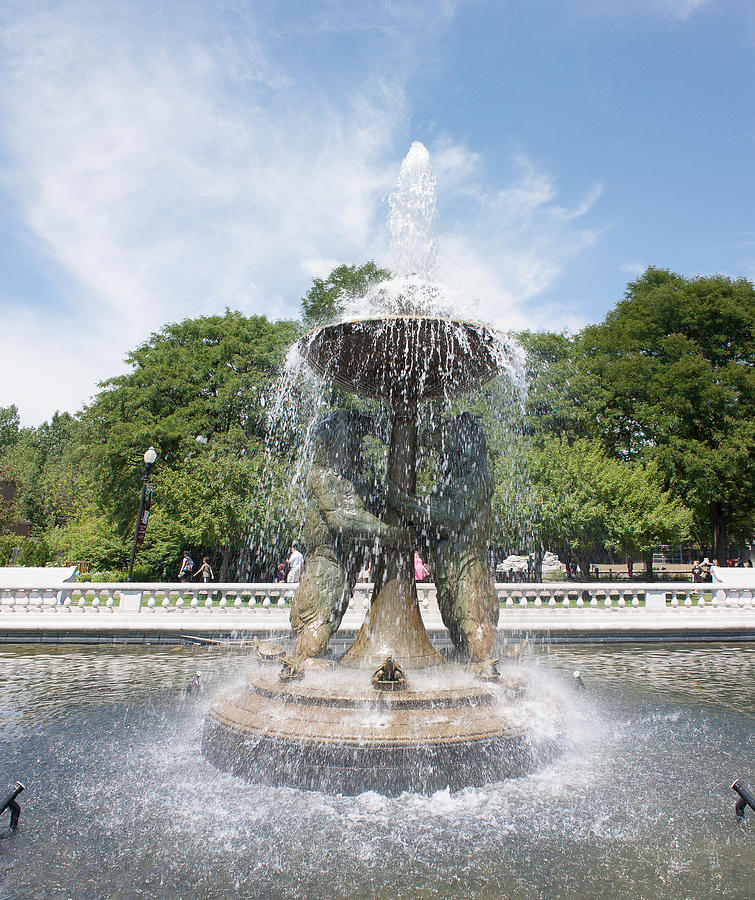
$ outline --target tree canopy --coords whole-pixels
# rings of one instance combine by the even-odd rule
[[[342,311],[344,299],[363,296],[371,286],[389,278],[391,274],[388,270],[379,268],[372,260],[362,265],[341,265],[330,272],[326,279],[314,278],[312,286],[301,301],[302,316],[305,327],[309,328],[333,319]]]
[[[604,320],[574,335],[526,332],[519,336],[527,351],[529,391],[523,407],[506,386],[495,382],[450,406],[427,404],[423,427],[465,408],[479,418],[488,435],[490,466],[495,478],[495,543],[514,551],[555,549],[586,571],[596,554],[609,550],[651,560],[654,547],[694,540],[712,546],[723,563],[729,537],[751,541],[755,522],[755,289],[750,281],[719,276],[688,278],[660,269],[651,269],[633,282]],[[166,325],[128,355],[129,372],[103,382],[93,402],[77,414],[57,413],[39,428],[22,428],[16,406],[0,407],[0,479],[16,483],[13,503],[0,502],[0,535],[19,519],[29,519],[35,541],[23,547],[24,558],[86,561],[99,570],[119,571],[128,563],[146,449],[152,444],[159,457],[152,469],[153,505],[147,536],[136,560],[138,577],[174,578],[182,549],[209,556],[220,577],[270,578],[282,546],[297,535],[301,512],[291,494],[295,440],[272,442],[268,416],[285,353],[303,329],[336,316],[344,303],[390,275],[370,261],[362,266],[338,266],[326,279],[316,279],[301,302],[302,322],[270,320],[231,311]],[[385,441],[376,437],[366,452],[366,464],[376,478],[384,465]],[[320,397],[313,410],[358,402],[335,390]],[[429,456],[420,468],[420,480],[429,491],[434,473]]]

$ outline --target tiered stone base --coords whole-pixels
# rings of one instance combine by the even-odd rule
[[[216,767],[258,782],[353,795],[370,789],[391,796],[406,791],[426,792],[477,785],[532,771],[556,747],[533,746],[520,715],[507,714],[507,702],[514,708],[524,692],[522,684],[470,684],[458,687],[429,685],[416,690],[411,683],[404,692],[375,692],[366,673],[351,672],[347,683],[339,677],[340,687],[330,685],[325,673],[309,673],[304,681],[281,683],[273,672],[254,674],[237,694],[215,700],[208,713],[203,736],[203,754]]]

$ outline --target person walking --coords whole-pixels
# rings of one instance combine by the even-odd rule
[[[190,555],[188,550],[184,550],[183,556],[177,579],[181,582],[188,582],[191,578],[191,574],[194,567],[194,563]]]
[[[290,555],[286,562],[289,566],[288,574],[286,579],[287,583],[298,583],[300,582],[304,564],[304,557],[298,549],[296,544],[293,544]]]
[[[431,574],[425,566],[417,550],[414,551],[414,567],[415,581],[422,582]]]
[[[210,564],[209,556],[204,556],[202,563],[194,577],[198,579],[201,577],[202,581],[206,583],[214,579],[214,574]]]

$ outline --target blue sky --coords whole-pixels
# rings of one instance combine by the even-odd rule
[[[97,389],[97,382],[124,370],[123,356],[166,322],[231,309],[293,318],[312,279],[342,262],[387,261],[386,204],[402,159],[414,139],[426,143],[437,175],[442,276],[454,287],[475,296],[487,319],[506,329],[576,329],[601,319],[622,296],[627,281],[652,264],[690,275],[719,273],[755,278],[754,102],[755,5],[747,0],[334,0],[113,2],[109,0],[5,0],[0,11],[0,303],[4,332],[0,405],[16,403],[26,424],[39,424],[57,409],[77,411]]]

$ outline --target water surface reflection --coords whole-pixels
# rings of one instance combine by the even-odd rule
[[[347,897],[352,898],[513,897],[749,897],[755,861],[755,817],[738,824],[729,785],[738,774],[755,787],[755,649],[742,644],[689,647],[540,647],[522,664],[562,695],[568,708],[569,749],[556,763],[532,776],[484,788],[387,799],[371,792],[352,799],[254,786],[212,769],[198,753],[203,715],[214,691],[237,680],[247,663],[247,651],[188,648],[0,648],[0,791],[18,778],[26,783],[19,833],[0,841],[0,897],[114,897]],[[183,698],[183,689],[199,667],[208,690],[197,698]],[[579,668],[588,689],[576,692],[571,672]]]

